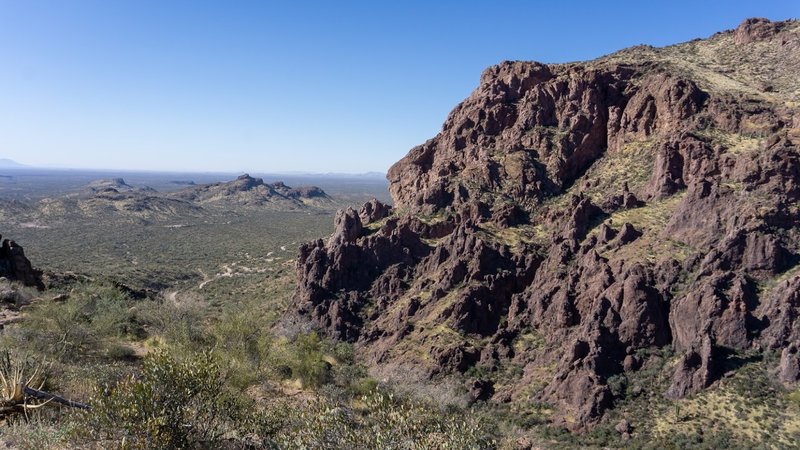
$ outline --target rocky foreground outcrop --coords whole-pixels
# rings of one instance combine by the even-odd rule
[[[42,280],[42,272],[33,268],[30,262],[25,256],[23,248],[11,240],[4,239],[0,236],[1,245],[0,246],[0,277],[18,281],[27,286],[43,287]]]
[[[549,65],[532,62],[504,62],[483,72],[477,89],[451,112],[438,136],[415,148],[388,171],[394,209],[375,201],[337,214],[332,237],[303,245],[300,250],[294,311],[334,337],[355,342],[373,364],[413,366],[434,377],[481,368],[480,373],[501,373],[509,366],[522,367],[521,377],[488,377],[469,388],[490,401],[543,401],[556,407],[554,420],[576,429],[593,425],[615,402],[609,378],[647,366],[649,355],[662,348],[673,349],[678,359],[667,397],[680,398],[714,384],[727,354],[748,349],[773,350],[783,355],[776,372],[786,385],[797,382],[800,315],[800,108],[800,23],[749,19],[734,31],[666,48],[636,47],[587,63]]]

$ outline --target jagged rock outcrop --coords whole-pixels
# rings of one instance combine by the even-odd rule
[[[780,363],[777,369],[777,375],[779,380],[788,387],[794,387],[800,380],[800,352],[796,343],[793,343],[783,349],[781,354]]]
[[[0,276],[12,280],[16,280],[28,286],[43,288],[42,277],[42,272],[33,268],[30,262],[25,256],[23,248],[11,240],[3,239],[1,235],[2,244],[0,247]]]
[[[362,222],[369,223],[379,221],[387,217],[391,214],[391,206],[383,204],[376,199],[373,199],[363,205],[359,212],[359,216]]]
[[[707,329],[702,336],[684,353],[680,359],[671,384],[665,395],[670,398],[677,399],[699,391],[709,386],[718,375],[716,366],[717,362],[714,357],[715,342]]]
[[[738,45],[742,45],[769,38],[775,35],[784,28],[786,24],[782,22],[772,22],[764,18],[751,18],[744,21],[736,30],[734,34],[734,42]]]
[[[489,379],[470,387],[474,398],[490,396],[495,401],[522,401],[536,385],[535,399],[556,406],[552,420],[578,430],[596,423],[621,394],[609,387],[609,379],[648,366],[648,353],[669,346],[679,357],[667,395],[676,399],[713,385],[727,355],[753,348],[784,349],[800,340],[800,210],[796,207],[800,196],[800,110],[796,108],[800,82],[800,23],[747,20],[737,30],[719,33],[706,40],[659,49],[638,46],[591,62],[557,65],[507,61],[484,71],[478,88],[448,116],[441,132],[394,165],[388,173],[394,210],[375,202],[337,215],[334,236],[300,247],[295,311],[337,338],[353,341],[373,364],[415,365],[434,378],[479,367],[492,375],[511,363],[523,370],[517,380]],[[796,354],[787,351],[777,371],[785,382],[795,378]]]

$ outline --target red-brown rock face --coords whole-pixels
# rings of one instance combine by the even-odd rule
[[[680,358],[667,396],[680,397],[714,384],[727,350],[759,348],[782,349],[800,341],[800,265],[800,152],[800,112],[798,108],[800,50],[799,23],[747,20],[737,31],[720,33],[712,38],[662,49],[636,47],[589,63],[558,65],[507,61],[484,71],[478,88],[449,115],[440,134],[414,149],[388,171],[394,210],[375,202],[338,214],[333,237],[301,246],[295,310],[337,338],[354,341],[371,362],[417,366],[433,377],[481,366],[491,373],[511,362],[524,368],[522,378],[502,384],[483,379],[470,385],[476,397],[515,401],[536,385],[535,398],[557,406],[556,420],[576,429],[591,425],[615,402],[608,378],[643,367],[648,351],[670,346]],[[797,381],[797,353],[792,346],[777,369],[785,383]]]

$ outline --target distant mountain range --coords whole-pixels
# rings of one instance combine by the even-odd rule
[[[21,168],[30,167],[28,166],[24,165],[10,159],[4,158],[0,158],[0,168]]]
[[[338,173],[334,172],[320,173],[296,171],[289,171],[287,172],[264,173],[263,175],[269,175],[276,176],[274,175],[307,176],[311,176],[323,178],[378,178],[383,179],[387,176],[385,172],[379,172],[349,173]]]
[[[80,191],[57,197],[46,198],[35,204],[0,200],[0,214],[26,221],[89,218],[108,220],[118,218],[138,220],[170,220],[181,217],[185,218],[198,217],[209,213],[209,208],[223,209],[230,212],[231,208],[244,207],[284,211],[314,208],[322,209],[334,207],[333,201],[322,189],[312,186],[289,187],[282,182],[266,183],[260,178],[253,178],[246,174],[231,181],[196,185],[187,185],[184,189],[173,192],[161,193],[150,187],[134,187],[121,178],[100,179],[91,181]]]
[[[259,175],[272,179],[284,176],[294,176],[339,179],[385,179],[387,173],[383,172],[345,173],[336,173],[332,172],[324,173],[320,173],[301,171],[284,171],[280,172],[259,172]],[[0,169],[7,168],[54,170],[81,171],[94,172],[125,172],[142,173],[155,172],[144,170],[135,170],[131,171],[127,170],[107,169],[89,169],[70,167],[39,167],[22,164],[7,158],[0,158]],[[194,172],[168,171],[162,171],[166,173],[200,173],[207,174],[216,173],[222,175],[231,174],[236,172],[204,172],[200,171]]]

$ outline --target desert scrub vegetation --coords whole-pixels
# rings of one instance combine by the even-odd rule
[[[209,334],[207,342],[219,342],[200,351],[166,341],[153,348],[139,361],[117,366],[105,359],[97,360],[91,367],[105,367],[91,374],[62,363],[55,370],[86,375],[83,381],[88,387],[81,399],[92,405],[90,411],[60,411],[31,415],[31,421],[0,429],[0,440],[21,448],[109,448],[132,449],[189,448],[331,448],[394,448],[401,449],[444,448],[494,448],[492,428],[478,415],[397,395],[371,379],[355,359],[351,345],[330,342],[313,333],[297,334],[294,339],[280,338],[248,328],[253,324],[241,316],[227,314],[219,317],[219,323],[204,323],[198,326]],[[262,369],[254,375],[249,373],[255,366]]]
[[[494,448],[496,444],[494,437],[487,426],[474,416],[442,411],[435,406],[400,398],[390,393],[374,391],[347,404],[337,403],[323,398],[312,400],[301,408],[293,409],[277,438],[277,442],[281,448],[304,448],[327,449],[352,448],[375,449],[481,449]]]
[[[722,443],[728,443],[724,448],[751,448],[766,447],[789,448],[796,447],[800,434],[800,409],[792,401],[792,393],[786,391],[776,383],[770,371],[777,363],[777,356],[769,352],[730,352],[725,359],[726,369],[737,369],[735,373],[721,379],[718,386],[672,403],[673,408],[665,408],[654,415],[654,422],[651,429],[654,442],[667,442],[675,436],[682,436],[697,441],[697,447],[714,448],[710,443],[718,442],[716,448],[722,448]],[[697,430],[704,430],[698,436]]]
[[[140,372],[111,383],[103,383],[96,388],[90,399],[93,409],[81,419],[76,436],[103,448],[114,447],[137,449],[206,448],[218,447],[226,433],[237,430],[249,424],[246,412],[252,401],[231,391],[227,386],[218,362],[209,352],[200,353],[190,358],[180,360],[163,351],[156,351],[144,358]]]
[[[127,339],[136,339],[142,337],[144,332],[131,310],[132,301],[127,295],[111,285],[101,284],[80,283],[58,301],[39,301],[27,310],[25,319],[19,325],[3,335],[2,344],[11,347],[19,347],[18,343],[25,343],[25,348],[46,358],[62,361],[71,361],[96,357],[122,358],[131,356],[130,352],[122,343]]]
[[[29,228],[14,222],[12,217],[0,217],[0,225],[6,234],[14,237],[25,249],[27,256],[38,265],[60,273],[71,272],[83,274],[94,279],[107,279],[123,280],[128,285],[138,289],[146,287],[156,290],[191,287],[202,281],[197,268],[208,274],[217,273],[222,265],[236,262],[251,268],[274,268],[284,261],[294,259],[298,244],[333,232],[332,212],[318,213],[241,210],[233,209],[198,218],[177,217],[173,220],[141,223],[129,223],[112,214],[93,220],[50,220],[43,217],[42,222],[47,228]],[[254,272],[243,277],[249,281],[263,279],[267,273]],[[231,299],[225,292],[217,292],[218,296]],[[86,245],[86,236],[92,236],[91,245]],[[178,228],[172,227],[176,224],[185,225]]]
[[[208,304],[198,297],[188,297],[177,303],[167,302],[151,302],[140,305],[138,315],[147,326],[151,335],[144,342],[146,348],[168,350],[171,354],[183,357],[206,351],[212,353],[224,369],[227,383],[243,391],[251,386],[270,381],[295,383],[299,388],[312,389],[331,384],[350,390],[352,384],[362,384],[367,372],[355,363],[351,346],[347,344],[337,344],[324,340],[315,333],[295,333],[293,337],[276,336],[272,330],[276,316],[275,312],[263,311],[259,303],[246,300],[227,305],[220,310]]]
[[[248,446],[257,448],[318,449],[362,448],[367,449],[474,449],[495,448],[494,438],[489,428],[475,416],[454,411],[443,411],[436,406],[406,399],[376,388],[359,396],[334,398],[324,395],[312,395],[295,400],[287,396],[260,405],[228,384],[218,359],[209,351],[184,359],[176,358],[163,351],[156,351],[145,357],[140,372],[115,382],[98,385],[91,399],[93,409],[75,421],[74,430],[69,438],[71,443],[98,448],[155,449],[188,448],[238,448]]]

